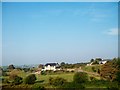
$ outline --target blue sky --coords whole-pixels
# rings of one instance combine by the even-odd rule
[[[118,38],[117,34],[118,34],[117,30],[118,26],[118,4],[114,2],[110,3],[109,2],[105,3],[106,2],[100,3],[94,3],[96,2],[86,3],[81,2],[79,3],[67,3],[64,2],[60,3],[55,2],[47,3],[42,2],[40,3],[15,3],[11,2],[13,3],[3,3],[2,7],[3,23],[2,21],[3,29],[2,35],[3,49],[3,65],[16,64],[14,65],[29,64],[34,64],[52,62],[62,62],[62,61],[70,63],[84,62],[88,61],[92,58],[98,58],[96,57],[107,58],[113,58],[118,56]]]
[[[3,2],[119,2],[119,0],[0,0]]]

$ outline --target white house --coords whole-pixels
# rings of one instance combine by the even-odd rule
[[[99,64],[104,64],[108,62],[109,61],[111,61],[111,59],[104,59],[101,61],[99,61]]]
[[[43,71],[50,70],[56,71],[57,70],[61,70],[59,64],[57,63],[48,63],[43,67],[45,68],[41,70]]]
[[[101,60],[103,61],[99,61],[99,64],[104,64],[108,62],[105,60]]]

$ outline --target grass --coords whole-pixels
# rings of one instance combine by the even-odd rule
[[[75,73],[76,72],[71,72],[67,73],[65,72],[63,73],[58,73],[60,74],[57,73],[44,75],[36,74],[37,79],[35,84],[38,85],[36,84],[43,86],[47,88],[52,88],[54,87],[48,84],[50,76],[51,77],[59,77],[63,78],[67,80],[67,82],[72,82],[73,81],[73,77]],[[106,88],[106,85],[109,83],[105,82],[107,83],[104,83],[100,81],[99,80],[100,80],[100,76],[95,76],[91,74],[88,74],[89,77],[91,77],[91,76],[96,78],[98,81],[96,83],[96,81],[92,83],[89,81],[87,81],[89,82],[85,84],[85,87],[88,88]],[[14,71],[13,73],[17,73],[17,75],[22,77],[23,79],[30,74],[32,73],[28,72],[27,73],[23,71],[19,71],[18,73],[18,71]],[[83,67],[81,68],[85,71],[91,72],[92,68],[92,66],[88,66],[87,67]],[[32,87],[28,85],[29,86],[27,86],[23,83],[20,85],[19,86],[26,87]],[[94,66],[96,70],[97,69],[101,67],[100,66]],[[9,78],[7,77],[9,76],[5,77],[3,78]]]
[[[91,66],[85,66],[81,68],[84,70],[90,72],[94,72],[92,69],[92,67],[94,67],[96,71],[102,67],[99,65],[93,65]]]
[[[69,82],[70,82],[74,79],[73,78],[74,73],[59,73],[61,74],[56,74],[48,75],[44,75],[36,74],[37,80],[37,81],[41,81],[42,82],[43,80],[43,83],[48,83],[50,77],[61,77],[65,79]],[[17,75],[23,78],[23,79],[30,74],[32,74],[30,72],[28,73],[29,72],[25,73],[24,71],[19,71],[19,73]]]
[[[44,80],[44,83],[48,83],[50,77],[61,77],[65,79],[69,82],[72,82],[73,81],[73,77],[74,73],[61,73],[63,74],[50,75],[36,75],[37,77],[38,82],[40,80]]]

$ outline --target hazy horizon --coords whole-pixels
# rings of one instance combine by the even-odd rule
[[[5,65],[13,64],[17,65],[30,64],[37,64],[51,62],[62,62],[73,63],[86,62],[91,60],[89,59],[96,58],[111,59],[115,57],[118,57],[118,3],[116,2],[81,2],[77,3],[73,2],[69,3],[69,2],[44,2],[34,3],[35,2],[28,3],[30,2],[23,3],[6,2],[2,3],[2,30],[3,28],[2,35],[2,64]]]

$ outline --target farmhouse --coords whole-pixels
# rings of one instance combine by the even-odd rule
[[[42,69],[42,71],[51,70],[56,71],[57,70],[61,70],[60,67],[61,66],[57,63],[49,63],[45,64],[44,69]]]
[[[102,59],[101,61],[97,61],[99,62],[97,63],[101,65],[102,64],[108,63],[106,62],[111,61],[111,59]],[[92,66],[94,62],[95,61],[92,62],[87,64],[86,66]]]
[[[99,61],[99,64],[104,64],[108,62],[109,61],[111,61],[111,59],[104,59],[101,61]]]

